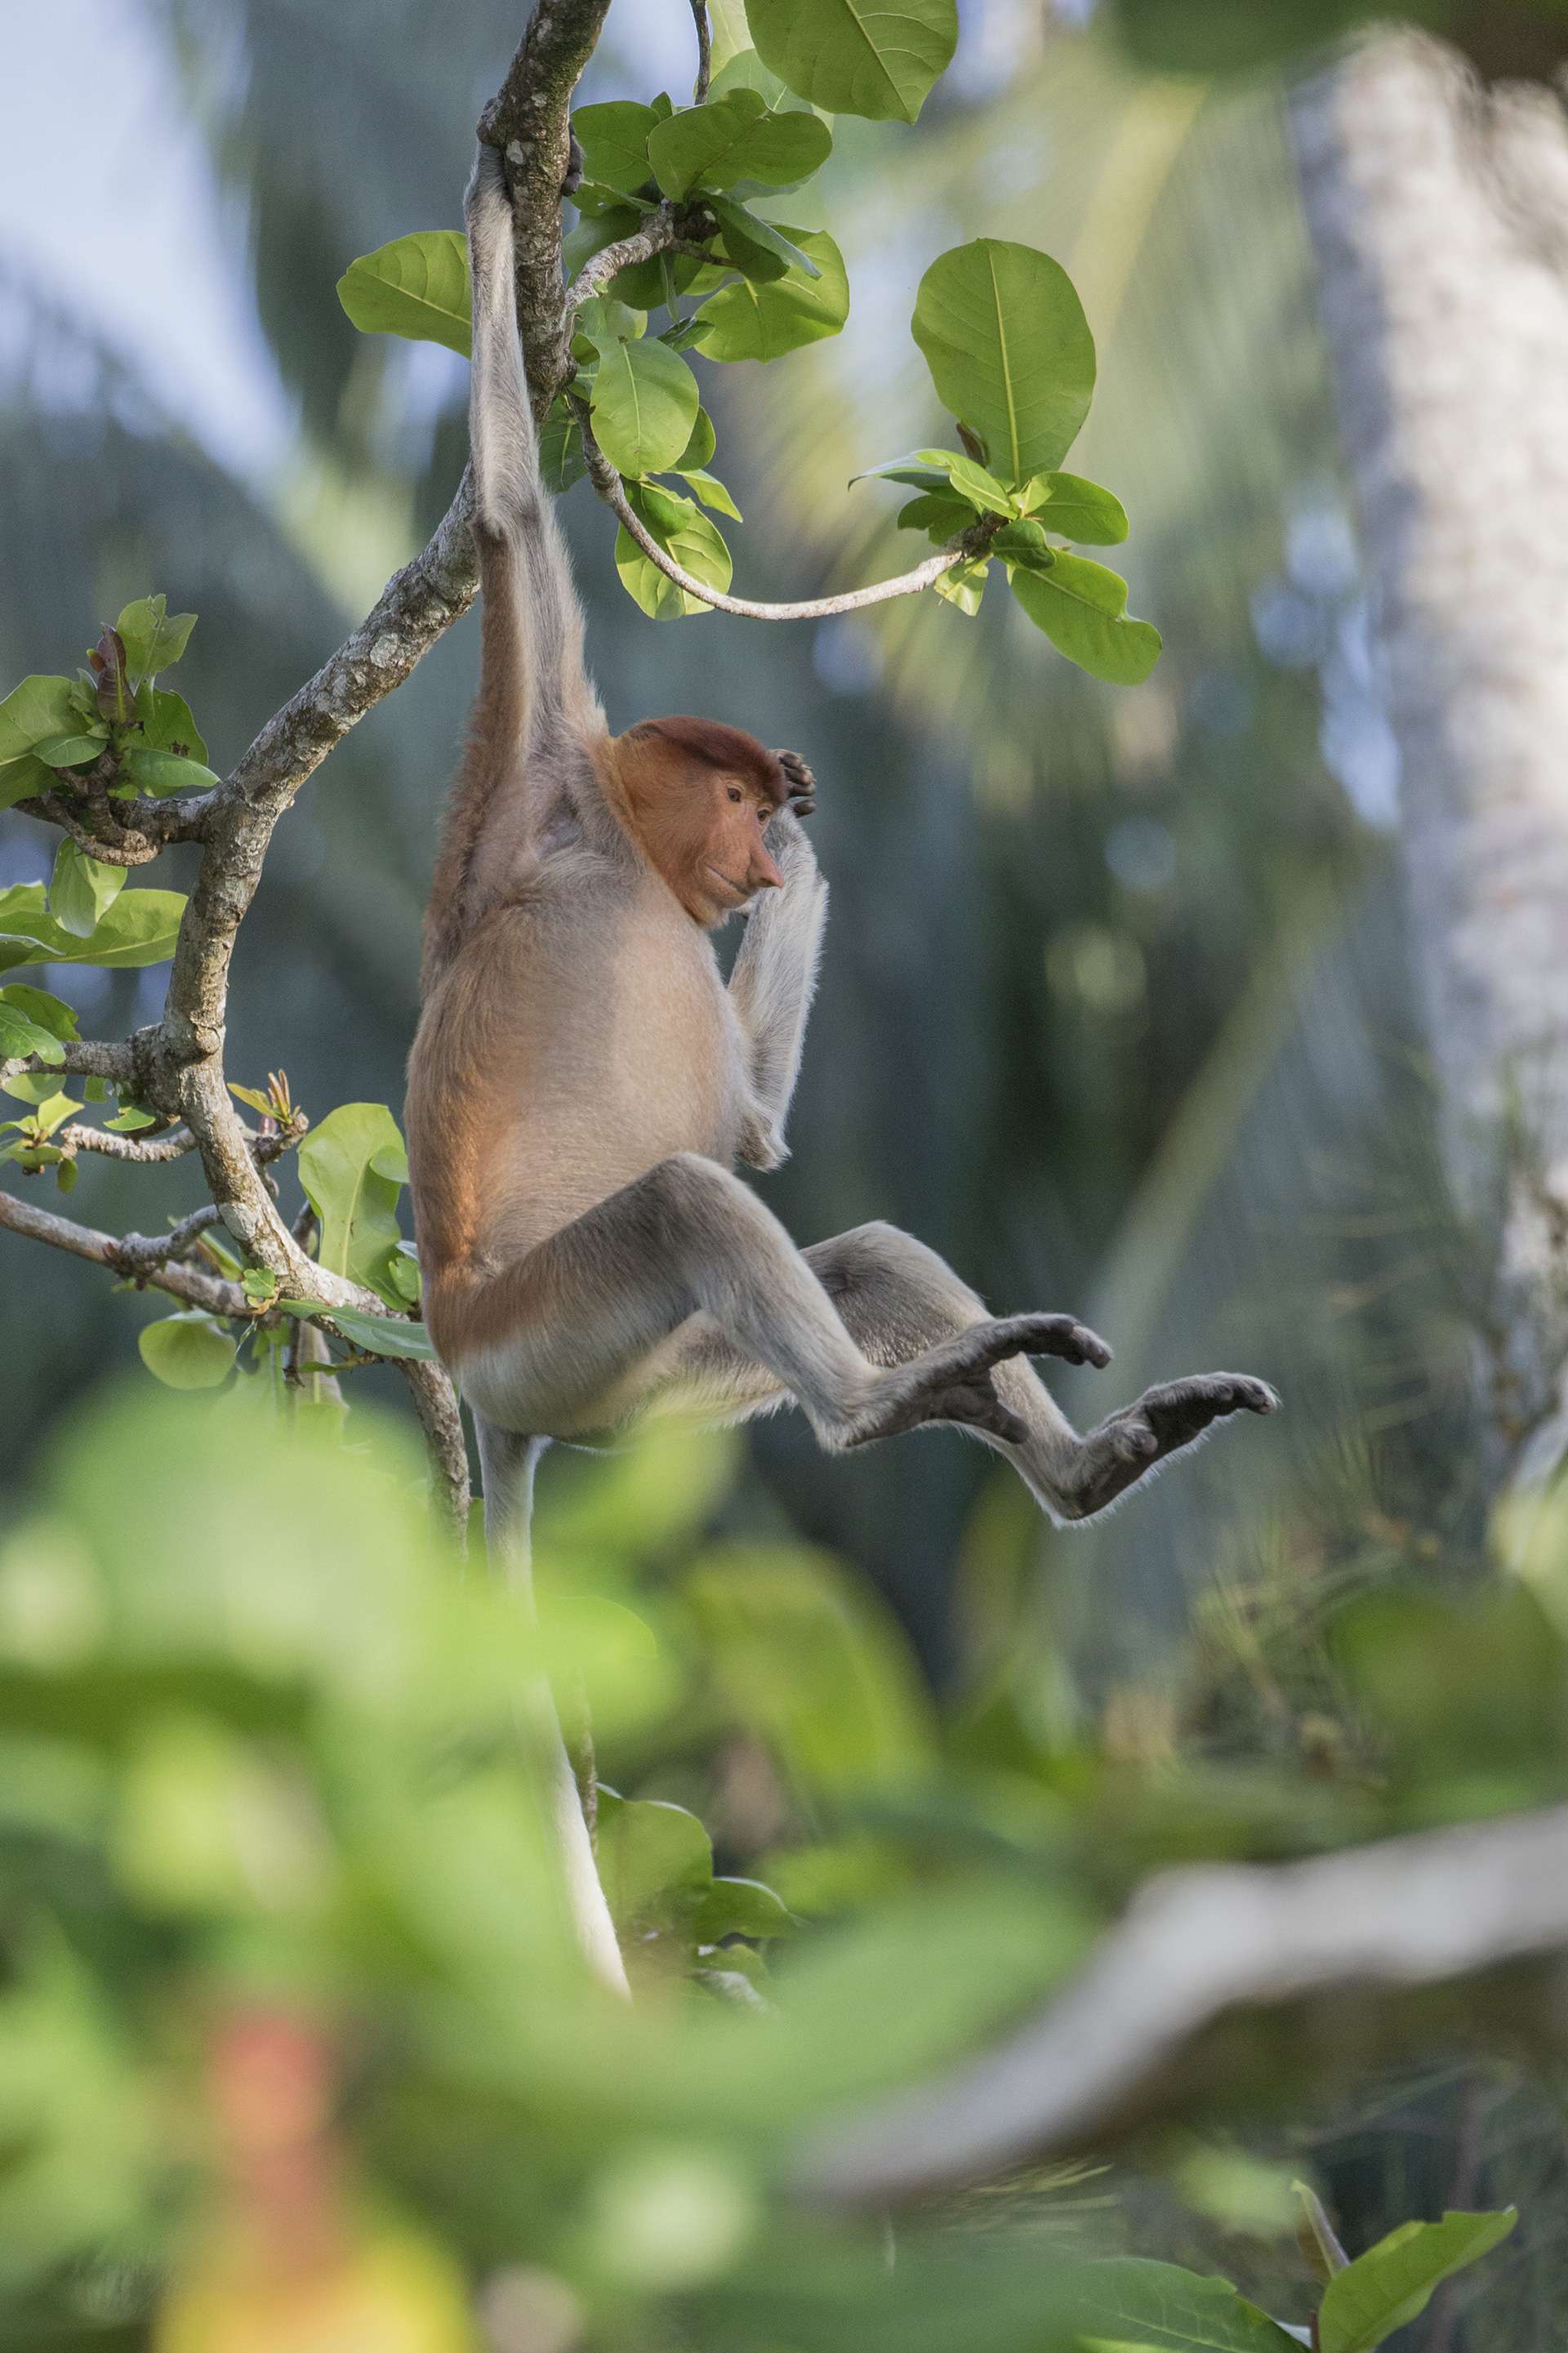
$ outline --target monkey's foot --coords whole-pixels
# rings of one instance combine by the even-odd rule
[[[1133,1404],[1110,1416],[1083,1439],[1079,1466],[1072,1484],[1072,1501],[1076,1516],[1087,1517],[1101,1510],[1161,1461],[1195,1442],[1215,1420],[1242,1410],[1264,1415],[1278,1411],[1281,1399],[1267,1383],[1250,1377],[1220,1373],[1186,1378],[1150,1388]]]
[[[1103,1367],[1110,1360],[1110,1350],[1097,1335],[1068,1314],[1026,1314],[982,1323],[882,1375],[871,1402],[851,1419],[840,1441],[846,1447],[855,1447],[931,1422],[961,1423],[1016,1445],[1027,1437],[1026,1424],[998,1398],[990,1374],[994,1366],[1018,1355],[1054,1356],[1072,1364]]]

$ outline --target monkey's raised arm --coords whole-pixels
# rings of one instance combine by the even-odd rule
[[[469,415],[474,496],[472,527],[479,562],[482,599],[482,665],[468,746],[450,807],[426,920],[426,970],[439,969],[488,902],[503,894],[532,856],[564,744],[604,733],[604,720],[583,669],[584,628],[566,549],[542,477],[516,311],[514,224],[500,155],[481,145],[467,193],[465,209],[474,301]]]
[[[768,843],[784,877],[783,888],[763,893],[747,918],[746,932],[731,976],[731,994],[749,1041],[752,1105],[740,1145],[742,1158],[763,1171],[778,1166],[788,1155],[784,1139],[784,1123],[800,1069],[805,1032],[815,989],[828,894],[809,840],[792,807],[782,809],[768,826]]]

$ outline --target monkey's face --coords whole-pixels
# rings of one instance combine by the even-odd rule
[[[640,830],[647,855],[693,920],[705,927],[714,927],[751,902],[763,890],[779,887],[784,880],[766,843],[766,827],[777,805],[753,783],[700,765],[683,765],[662,777],[660,792],[638,812]]]
[[[788,796],[789,782],[777,760],[752,737],[706,720],[679,719],[644,723],[616,741],[617,761],[634,830],[646,854],[693,920],[706,927],[714,926],[784,880],[766,842],[767,827]]]

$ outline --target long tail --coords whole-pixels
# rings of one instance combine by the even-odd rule
[[[548,1803],[564,1876],[569,1911],[582,1949],[595,1975],[613,1990],[629,1999],[629,1987],[611,1914],[601,1885],[576,1780],[550,1691],[541,1679],[540,1715],[549,1724]],[[534,1474],[548,1440],[519,1439],[499,1431],[476,1416],[484,1492],[487,1546],[493,1568],[507,1574],[531,1613],[533,1607],[530,1535]]]
[[[446,961],[471,920],[474,873],[486,818],[498,801],[526,792],[525,756],[531,744],[566,733],[592,703],[584,667],[584,620],[572,581],[568,552],[542,477],[526,371],[517,322],[514,222],[500,157],[495,149],[479,146],[465,202],[473,304],[469,418],[474,494],[472,526],[479,560],[483,607],[480,680],[467,756],[451,800],[430,902],[426,946],[431,973]]]

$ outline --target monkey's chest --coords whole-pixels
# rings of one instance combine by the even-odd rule
[[[665,954],[645,952],[620,959],[610,989],[609,1019],[602,1032],[599,1110],[605,1125],[646,1168],[676,1151],[692,1151],[727,1161],[733,1157],[744,1101],[744,1061],[740,1028],[705,941],[698,935],[694,955],[684,940],[658,941]]]

